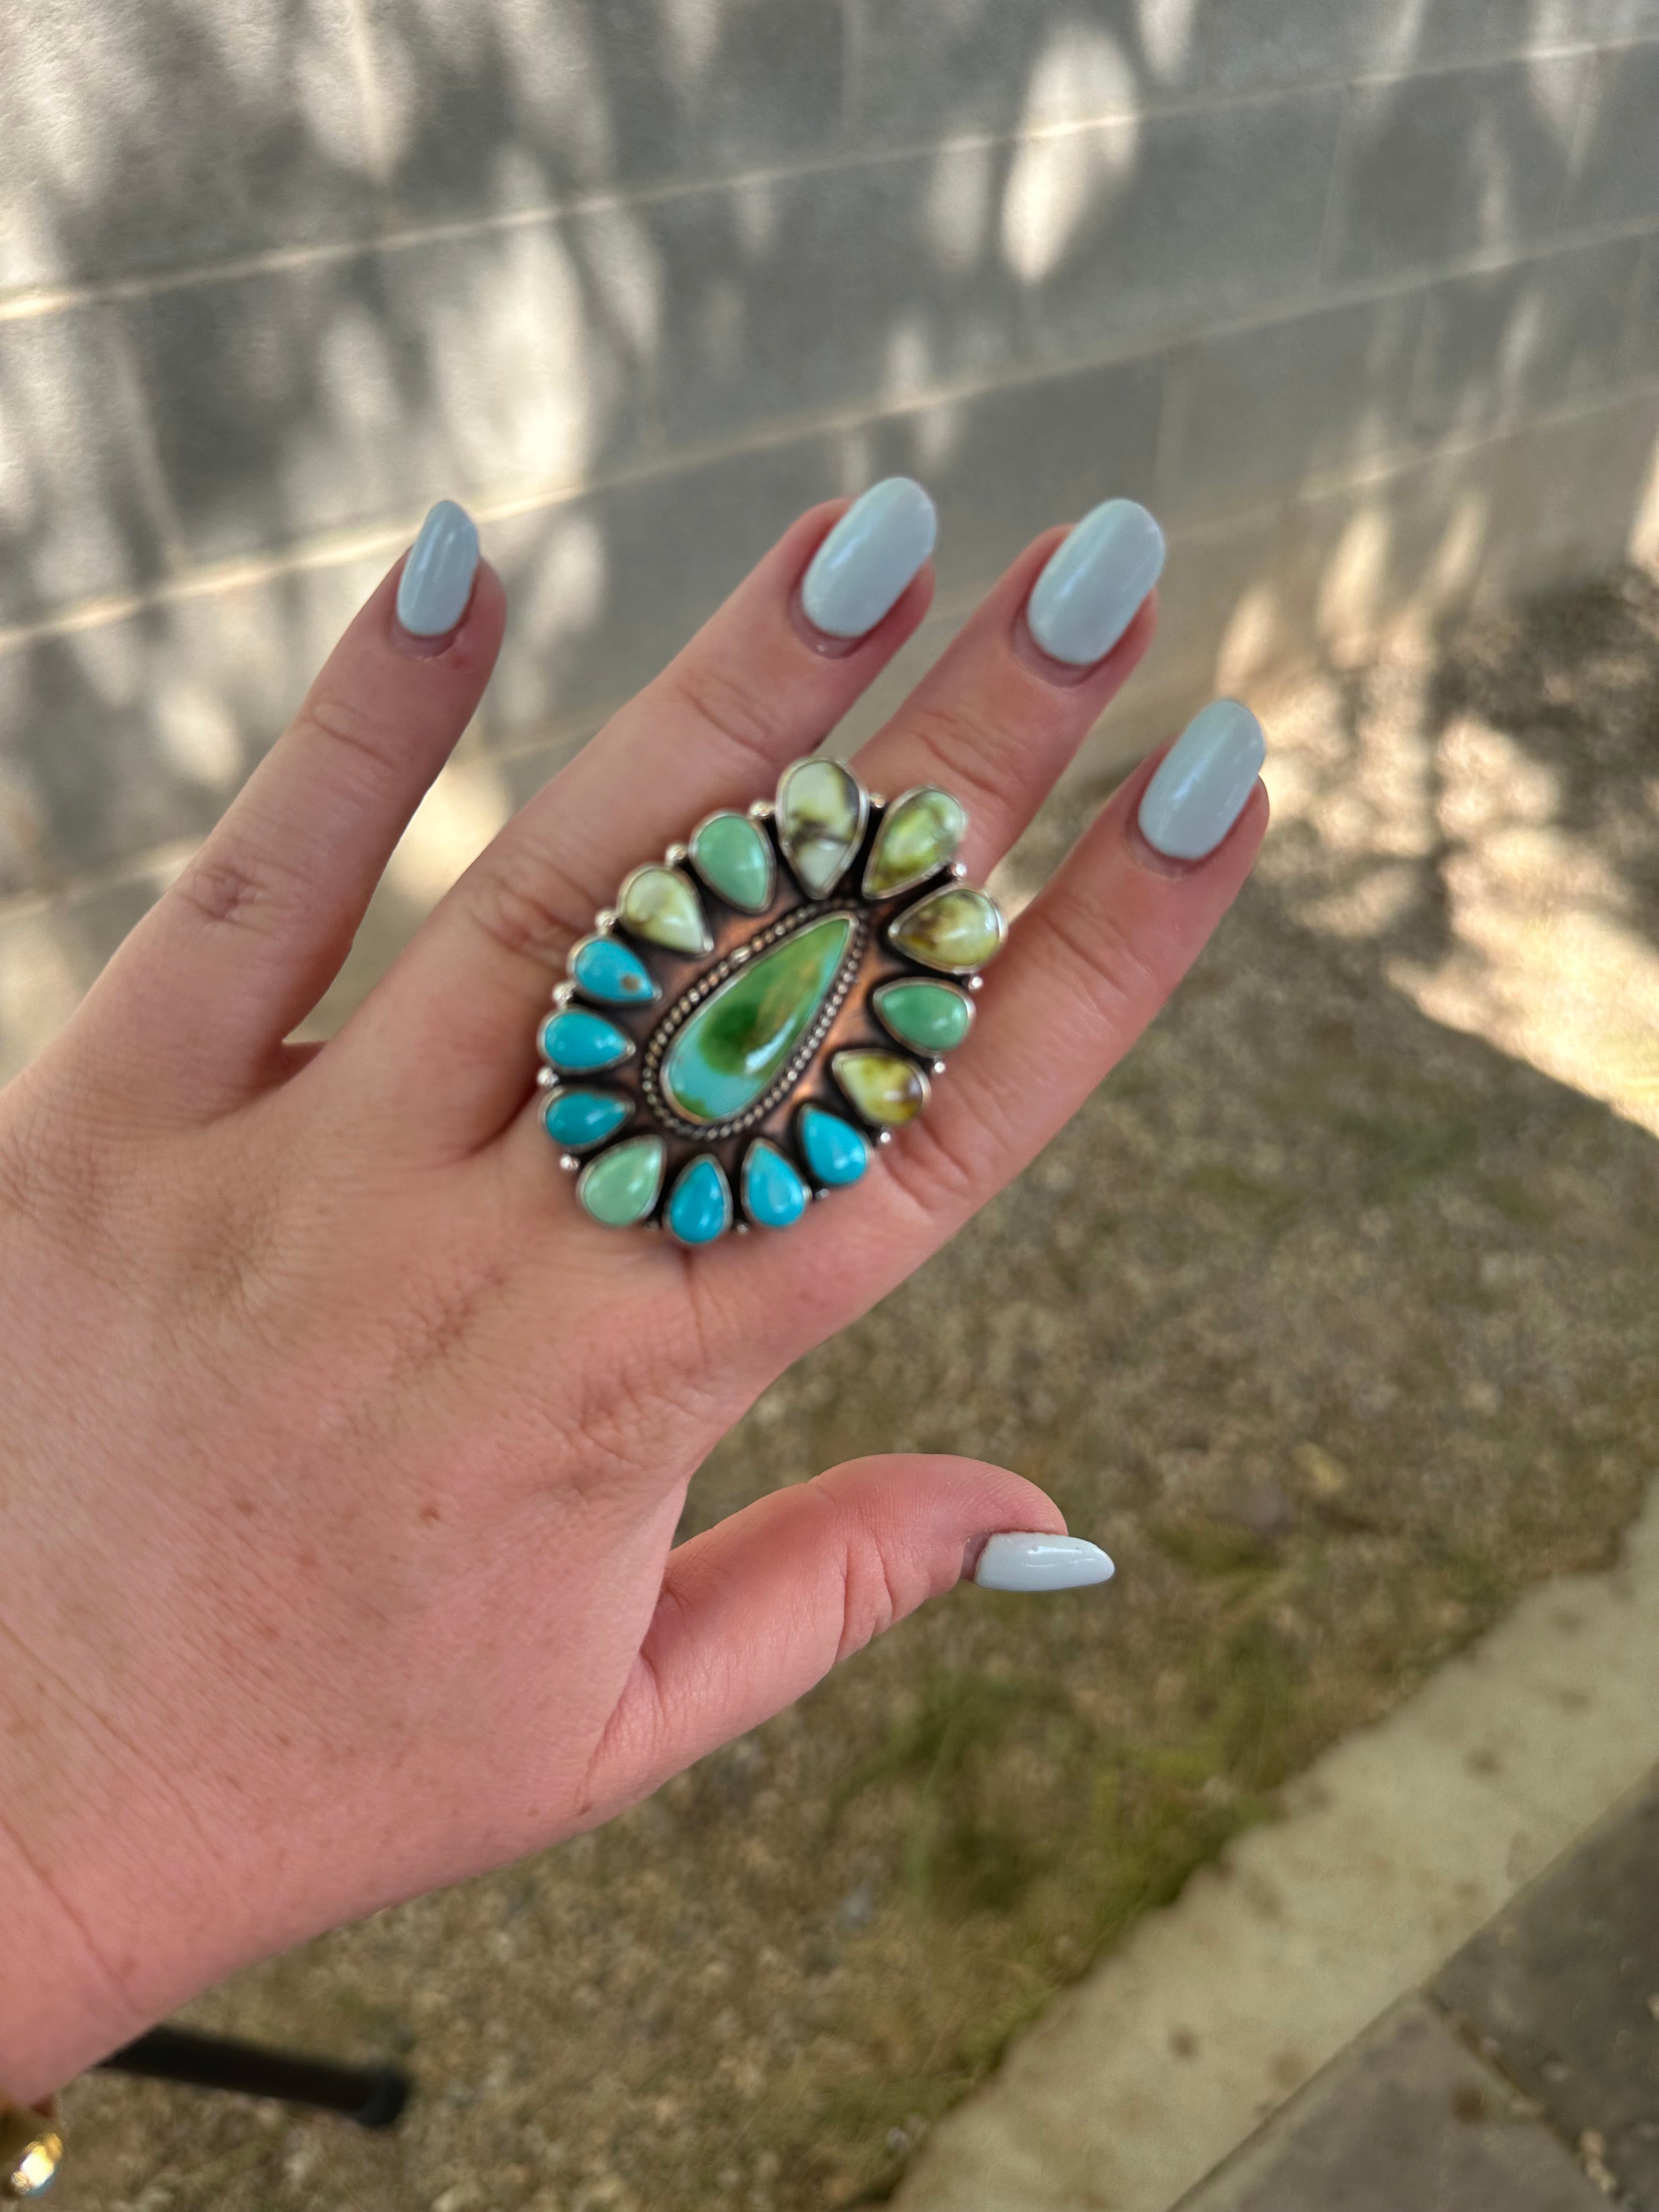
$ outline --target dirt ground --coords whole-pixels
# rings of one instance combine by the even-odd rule
[[[588,2212],[731,2206],[773,2212],[881,2198],[933,2119],[992,2067],[1008,2037],[1243,1824],[1269,1815],[1273,1787],[1334,1736],[1383,1711],[1540,1577],[1605,1561],[1659,1455],[1659,1298],[1650,1246],[1659,1165],[1659,586],[1634,574],[1303,686],[1269,714],[1275,825],[1258,875],[1167,1016],[1031,1170],[915,1280],[769,1392],[699,1478],[690,1517],[700,1527],[765,1489],[860,1452],[919,1447],[1002,1459],[1041,1481],[1120,1565],[1112,1589],[1041,1601],[959,1590],[841,1671],[799,1708],[708,1760],[607,1831],[319,1942],[210,1993],[188,2015],[203,2025],[349,2055],[401,2053],[421,2085],[405,2123],[386,2139],[246,2101],[88,2076],[68,2095],[75,2152],[55,2201],[67,2212],[226,2212],[300,2205],[324,2212]],[[1099,793],[1066,795],[1010,865],[1016,896],[1051,866]]]

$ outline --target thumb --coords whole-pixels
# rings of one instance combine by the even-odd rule
[[[1064,1518],[1045,1493],[1017,1474],[968,1459],[907,1455],[860,1459],[768,1496],[672,1552],[651,1625],[591,1771],[596,1802],[611,1808],[636,1799],[699,1757],[785,1708],[876,1635],[969,1574],[997,1588],[1056,1589],[1107,1580],[1112,1563],[1096,1546],[1066,1536]]]

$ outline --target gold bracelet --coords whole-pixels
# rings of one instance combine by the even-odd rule
[[[64,2156],[64,2139],[58,2112],[58,2100],[55,2095],[33,2106],[18,2106],[0,2096],[0,2203],[31,2198],[46,2189],[58,2173]]]

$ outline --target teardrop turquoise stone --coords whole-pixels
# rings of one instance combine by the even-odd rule
[[[698,826],[690,845],[690,858],[704,882],[724,900],[744,912],[761,913],[771,902],[775,868],[769,842],[763,831],[745,815],[728,811],[713,815]]]
[[[589,1073],[613,1066],[629,1056],[633,1048],[627,1036],[603,1017],[581,1008],[569,1007],[552,1015],[543,1026],[540,1049],[551,1066],[564,1073]]]
[[[605,1225],[623,1227],[646,1218],[655,1205],[662,1181],[665,1149],[661,1138],[641,1136],[624,1140],[597,1156],[583,1170],[577,1182],[577,1198],[592,1218]]]
[[[694,1160],[678,1178],[670,1198],[666,1217],[669,1229],[680,1242],[693,1247],[712,1242],[726,1232],[732,1222],[732,1208],[730,1188],[717,1162],[706,1156]]]
[[[811,1173],[820,1184],[832,1188],[844,1187],[858,1181],[867,1169],[870,1149],[862,1133],[843,1119],[815,1107],[805,1107],[800,1114],[798,1132],[799,1145]]]
[[[550,1099],[544,1111],[544,1124],[550,1138],[568,1150],[578,1152],[592,1148],[621,1127],[634,1110],[630,1101],[617,1094],[598,1091],[574,1089],[560,1091]]]
[[[874,994],[874,1003],[880,1018],[896,1037],[921,1051],[942,1053],[954,1049],[965,1038],[974,1017],[973,1003],[964,993],[950,985],[917,979],[885,983]]]
[[[658,996],[658,988],[648,970],[635,954],[611,937],[595,936],[582,939],[573,950],[568,964],[573,980],[586,995],[609,1004],[648,1004]]]
[[[741,1179],[744,1209],[752,1221],[763,1227],[782,1228],[796,1223],[805,1210],[809,1196],[806,1186],[792,1164],[769,1142],[759,1139],[750,1145],[744,1158]]]
[[[744,1113],[775,1080],[811,1027],[833,985],[854,930],[850,916],[835,914],[807,926],[749,963],[726,981],[687,1020],[669,1048],[663,1066],[663,1085],[674,1108],[690,1120],[710,1125]]]

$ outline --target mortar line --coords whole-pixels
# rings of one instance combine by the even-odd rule
[[[969,132],[932,140],[856,145],[803,161],[646,184],[586,187],[521,209],[495,210],[384,231],[374,228],[328,242],[264,248],[177,270],[150,270],[0,293],[0,322],[25,319],[113,301],[126,301],[265,274],[279,274],[443,242],[456,242],[604,213],[674,204],[686,199],[962,153],[1063,139],[1136,123],[1293,104],[1362,88],[1375,88],[1564,58],[1659,48],[1659,40],[1649,38],[1613,43],[1574,42],[1490,58],[1429,64],[1404,72],[1364,74],[1101,112],[1088,117],[998,131]]]
[[[1228,337],[1300,319],[1305,315],[1407,295],[1463,276],[1520,268],[1573,251],[1626,239],[1659,240],[1650,221],[1638,226],[1622,225],[1520,256],[1481,255],[1454,267],[1377,284],[1336,289],[1225,320],[1181,326],[1115,348],[1018,362],[992,376],[961,379],[884,402],[861,398],[818,416],[788,417],[737,437],[648,453],[586,477],[544,484],[515,496],[477,501],[472,508],[477,520],[498,521],[577,502],[597,495],[854,430],[867,424],[897,422],[931,410],[1138,362],[1168,363],[1176,347],[1194,337]],[[418,518],[407,518],[349,532],[331,532],[260,556],[190,568],[131,592],[109,594],[0,629],[0,657],[42,639],[78,633],[149,610],[398,549],[407,541]],[[1586,412],[1642,388],[1644,380],[1626,383],[1616,377],[1601,391],[1577,403],[1573,411]],[[1443,445],[1392,449],[1406,461],[1468,449],[1456,438]],[[1551,410],[1518,420],[1545,421]],[[1512,421],[1498,434],[1510,434],[1519,424]]]
[[[1167,533],[1172,552],[1255,526],[1267,527],[1294,518],[1298,509],[1324,504],[1346,492],[1360,492],[1437,463],[1508,443],[1529,432],[1589,417],[1613,403],[1646,393],[1659,400],[1659,374],[1593,401],[1566,404],[1505,425],[1489,436],[1380,458],[1356,470],[1309,478],[1283,494],[1219,514],[1173,524]],[[180,866],[202,842],[194,838],[167,842],[42,886],[0,896],[0,926]],[[630,695],[625,692],[564,718],[553,714],[530,733],[455,755],[449,764],[459,769],[506,767],[555,746],[579,745],[599,729]],[[939,595],[929,611],[928,625],[959,623],[981,599],[985,583],[978,580]],[[1169,689],[1178,692],[1188,679],[1172,675]],[[1156,692],[1140,697],[1141,707],[1156,706]]]

